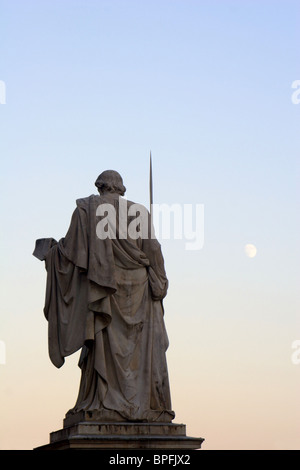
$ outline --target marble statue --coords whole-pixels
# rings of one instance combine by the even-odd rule
[[[168,285],[160,243],[155,237],[150,213],[144,207],[124,198],[126,189],[118,172],[109,169],[100,174],[95,183],[99,194],[77,200],[69,228],[65,237],[57,241],[52,238],[38,239],[33,255],[45,262],[47,277],[44,313],[48,323],[48,337],[49,355],[53,364],[60,369],[66,357],[81,349],[79,364],[81,375],[77,401],[72,409],[67,412],[67,417],[83,411],[99,412],[105,421],[171,422],[175,416],[172,410],[166,355],[168,340],[164,320],[163,300],[167,293]],[[108,218],[108,211],[115,216]]]

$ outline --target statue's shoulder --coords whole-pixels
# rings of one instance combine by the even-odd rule
[[[94,194],[87,197],[82,198],[78,198],[76,201],[76,206],[80,208],[86,208],[90,206],[92,204],[97,204],[97,206],[100,202],[100,198],[98,195],[94,195]]]
[[[147,212],[149,212],[145,205],[141,204],[142,203],[132,201],[130,200],[126,200],[127,202],[128,207],[135,206],[136,206],[137,210],[140,208],[141,209]]]

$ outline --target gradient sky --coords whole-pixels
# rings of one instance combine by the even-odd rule
[[[80,376],[76,354],[68,359],[62,369],[56,370],[48,358],[47,323],[43,315],[46,274],[43,264],[32,256],[35,240],[42,237],[62,238],[67,231],[76,199],[95,193],[94,181],[102,170],[113,168],[122,174],[128,198],[148,205],[148,166],[150,148],[153,156],[154,203],[204,204],[205,245],[198,251],[186,251],[184,240],[161,240],[170,286],[165,303],[165,318],[170,342],[168,361],[175,422],[186,423],[188,435],[205,437],[204,449],[300,449],[300,364],[292,362],[293,342],[300,339],[299,298],[299,129],[300,105],[292,102],[292,83],[300,78],[299,43],[299,1],[123,0],[0,0],[0,78],[6,85],[6,104],[0,104],[1,205],[1,295],[0,340],[6,349],[6,362],[0,365],[0,449],[30,449],[48,442],[50,432],[61,428],[65,413],[75,404]],[[255,258],[245,256],[244,247],[248,242],[258,247]]]

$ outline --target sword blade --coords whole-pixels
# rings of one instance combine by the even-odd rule
[[[151,221],[152,219],[152,214],[153,196],[153,186],[152,169],[152,159],[151,150],[150,153],[150,168],[149,183],[150,201],[150,211]]]

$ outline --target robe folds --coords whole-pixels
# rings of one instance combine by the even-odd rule
[[[120,195],[111,194],[103,196],[94,195],[76,201],[76,207],[66,236],[57,242],[53,239],[37,239],[34,255],[45,262],[47,277],[44,313],[48,323],[48,337],[49,355],[52,362],[58,368],[63,365],[65,357],[81,349],[79,364],[81,371],[81,379],[76,404],[68,413],[101,410],[112,414],[115,420],[156,421],[163,415],[166,422],[175,418],[172,410],[166,356],[168,341],[164,320],[163,299],[167,292],[168,285],[160,243],[154,238],[143,238],[120,238],[116,223],[116,237],[101,239],[97,236],[96,227],[100,219],[96,211],[100,204],[112,204],[118,216]],[[128,208],[134,203],[124,200]]]

